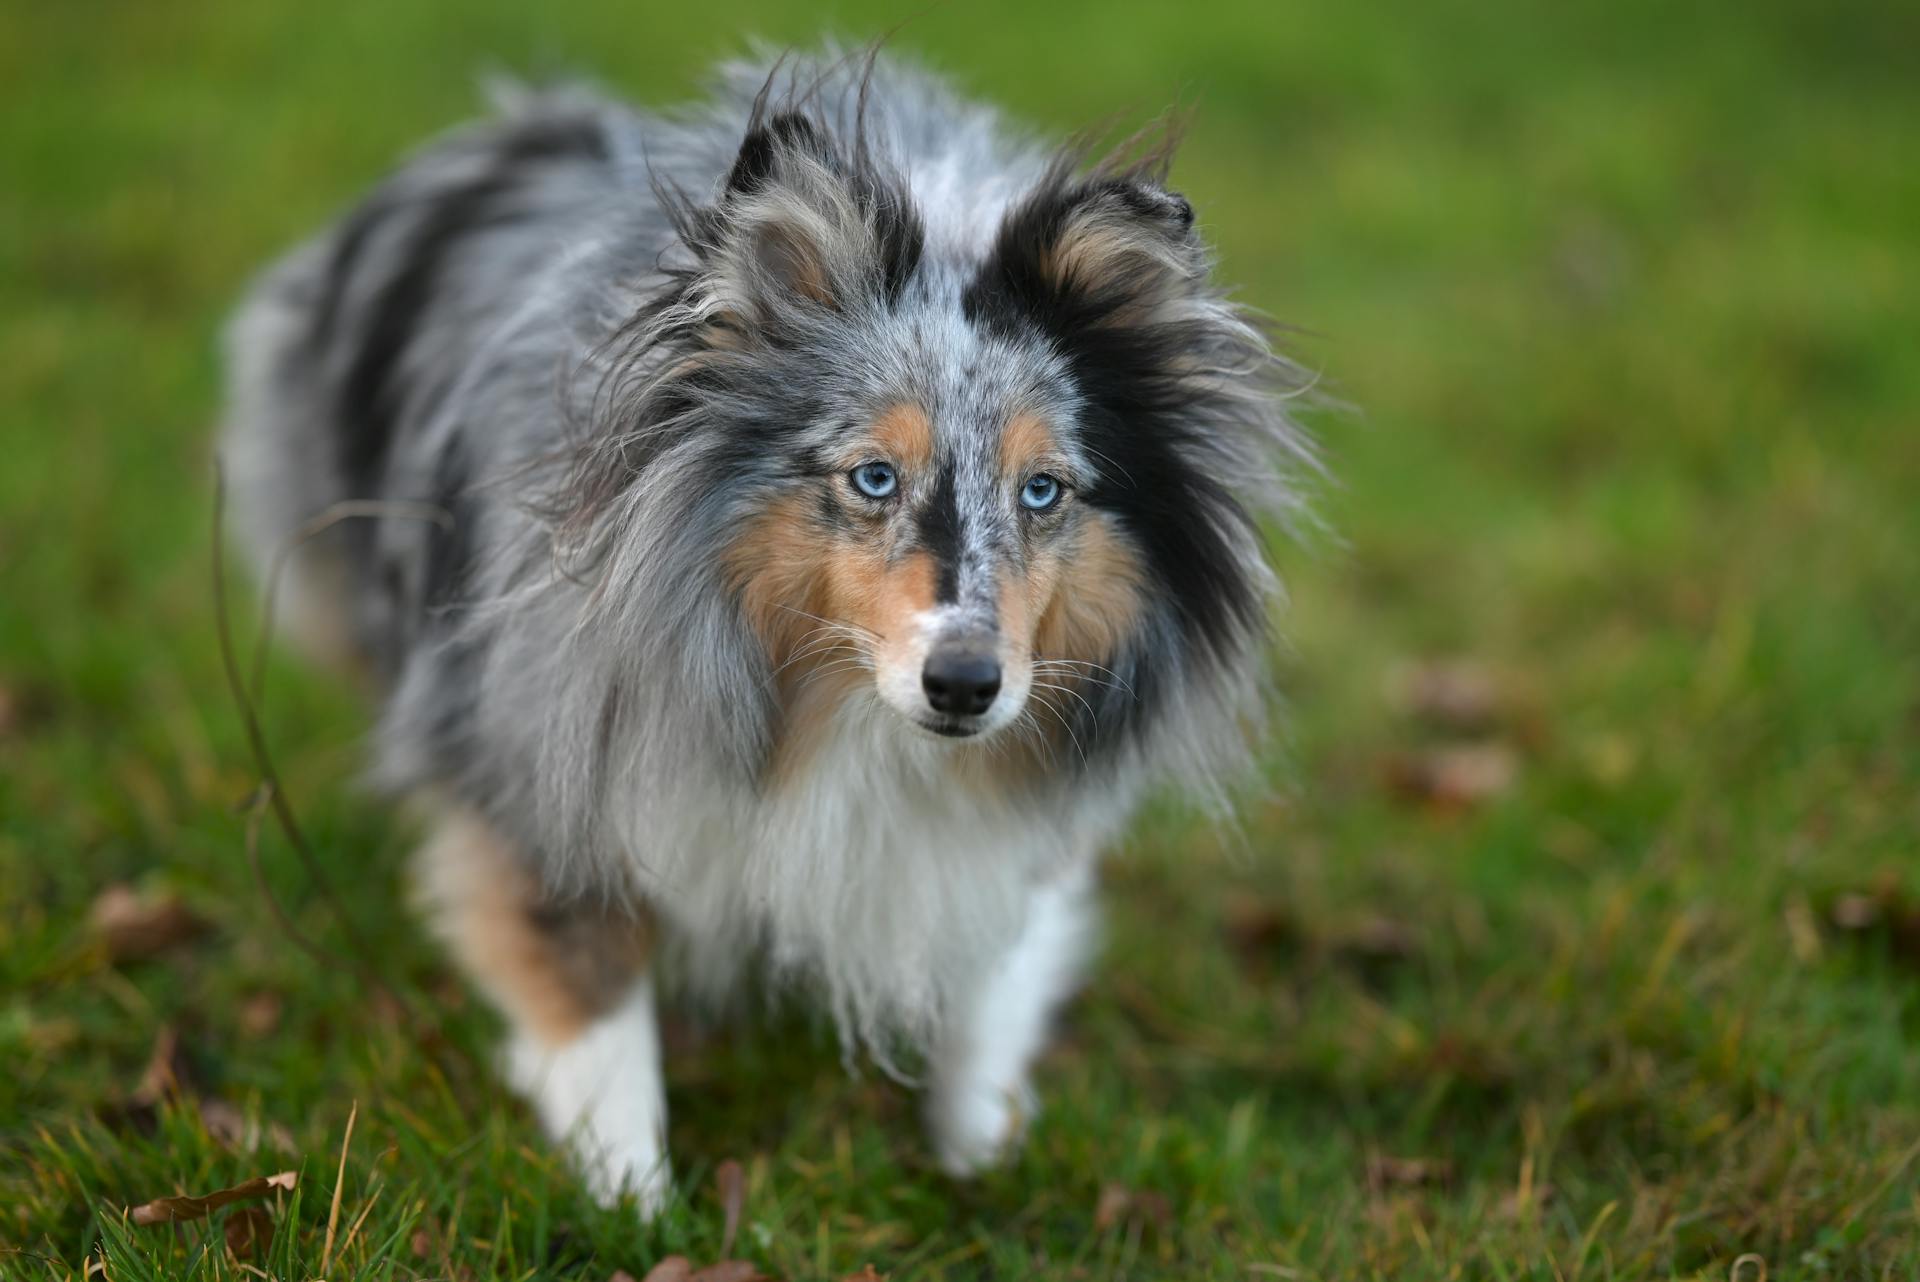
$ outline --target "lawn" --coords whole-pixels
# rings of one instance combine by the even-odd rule
[[[1486,3],[841,5],[811,16],[774,2],[651,15],[635,4],[11,3],[0,5],[0,1277],[104,1277],[642,1278],[663,1255],[743,1259],[780,1278],[889,1278],[1920,1277],[1920,303],[1920,8],[1884,3]],[[829,1032],[796,1016],[672,1039],[668,1078],[681,1198],[656,1226],[592,1205],[488,1072],[494,1019],[462,990],[404,910],[409,824],[356,783],[366,711],[284,655],[268,664],[266,731],[332,898],[270,826],[247,858],[254,767],[220,667],[209,564],[217,326],[252,268],[347,202],[404,148],[474,110],[476,72],[585,70],[645,102],[674,102],[745,35],[869,34],[906,20],[895,41],[1033,122],[1060,129],[1186,100],[1197,114],[1177,173],[1246,299],[1301,330],[1296,350],[1355,411],[1316,415],[1334,478],[1317,498],[1327,533],[1276,546],[1291,592],[1276,660],[1285,726],[1230,832],[1160,802],[1108,864],[1109,931],[1096,976],[1041,1070],[1047,1108],[1018,1164],[967,1187],[936,1174],[905,1090],[872,1069],[843,1072]],[[294,1170],[295,1189],[174,1226],[133,1225],[127,1207]],[[109,888],[192,915],[172,941],[101,928],[93,905]]]

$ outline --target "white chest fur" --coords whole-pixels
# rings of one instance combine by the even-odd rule
[[[1122,815],[1113,798],[1079,797],[1036,814],[1035,808],[955,780],[955,751],[991,752],[993,745],[954,745],[930,739],[879,707],[847,710],[801,776],[750,803],[733,794],[647,799],[644,820],[634,824],[640,885],[667,926],[676,977],[698,998],[721,999],[740,981],[749,961],[769,965],[777,982],[799,982],[826,999],[845,1039],[881,1050],[897,1036],[924,1047],[979,976],[1010,949],[1021,931],[1035,889],[1086,864]]]

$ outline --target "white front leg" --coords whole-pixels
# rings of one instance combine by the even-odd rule
[[[506,1051],[506,1077],[530,1100],[547,1134],[568,1144],[591,1191],[603,1204],[612,1204],[625,1192],[633,1192],[642,1215],[649,1219],[662,1207],[672,1184],[666,1148],[666,1105],[654,997],[650,979],[643,975],[625,1000],[566,1043],[556,1046],[521,1029],[511,1038]]]
[[[1094,934],[1089,872],[1038,888],[1031,898],[1023,930],[1012,949],[994,964],[937,1045],[931,1069],[926,1118],[940,1166],[953,1176],[968,1176],[1011,1156],[1037,1108],[1028,1069],[1044,1044],[1055,1011],[1076,984]]]

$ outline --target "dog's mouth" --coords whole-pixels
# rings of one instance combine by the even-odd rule
[[[922,728],[941,737],[953,739],[966,739],[975,737],[981,733],[984,727],[981,721],[975,718],[941,718],[929,720],[916,719],[916,723]]]

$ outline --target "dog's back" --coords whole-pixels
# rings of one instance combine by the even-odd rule
[[[610,202],[633,196],[633,159],[617,150],[630,113],[580,93],[525,97],[499,119],[468,127],[424,148],[338,223],[264,272],[228,331],[229,407],[224,453],[243,542],[267,573],[274,557],[300,543],[281,593],[290,632],[325,657],[393,679],[417,628],[463,577],[475,531],[451,528],[450,516],[476,478],[471,446],[453,446],[447,416],[469,412],[478,363],[551,278],[565,250],[590,231]],[[550,438],[557,397],[525,423],[530,437]],[[644,178],[628,216],[645,218]],[[550,343],[556,365],[564,348]]]

